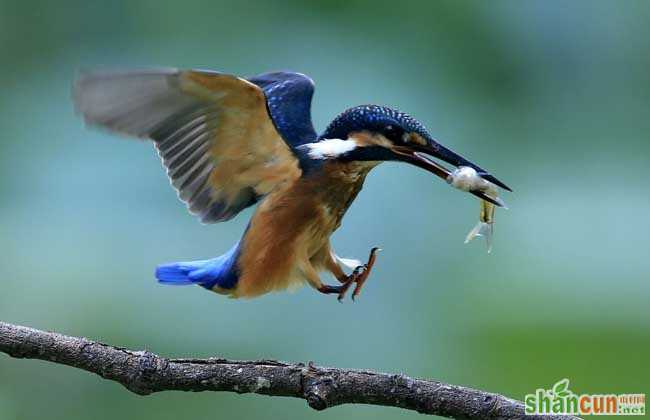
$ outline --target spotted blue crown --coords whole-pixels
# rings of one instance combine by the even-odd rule
[[[329,138],[327,139],[335,138],[346,139],[350,133],[367,130],[373,132],[382,133],[388,128],[396,129],[406,132],[414,132],[420,134],[423,138],[430,139],[431,137],[427,130],[419,121],[407,114],[388,107],[376,105],[361,105],[349,109],[338,115],[329,125],[319,138],[322,139]]]

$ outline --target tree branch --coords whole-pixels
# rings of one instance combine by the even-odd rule
[[[337,405],[355,403],[399,407],[427,414],[466,419],[516,419],[524,417],[523,403],[496,394],[440,382],[409,378],[402,374],[389,374],[358,370],[347,370],[306,365],[302,363],[292,364],[272,360],[236,361],[218,358],[200,359],[166,359],[147,351],[133,351],[88,340],[0,322],[0,351],[16,358],[38,359],[70,366],[85,370],[121,384],[129,390],[140,395],[169,390],[190,391],[222,391],[302,398],[314,409],[321,410]],[[546,417],[546,419],[577,419],[569,416]],[[542,417],[528,416],[528,420]]]

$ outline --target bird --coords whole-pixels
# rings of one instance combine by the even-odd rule
[[[337,256],[329,238],[340,226],[345,213],[360,191],[370,170],[385,161],[404,162],[426,170],[448,182],[450,171],[435,158],[457,167],[472,167],[484,179],[510,191],[508,187],[489,173],[436,141],[419,121],[405,113],[381,105],[362,105],[349,108],[334,118],[320,135],[316,132],[310,115],[315,83],[305,74],[288,71],[269,72],[247,78],[211,70],[162,68],[124,71],[80,71],[74,82],[72,95],[75,108],[88,125],[102,128],[118,134],[152,141],[165,167],[171,184],[190,212],[206,224],[228,221],[248,206],[256,206],[241,239],[222,255],[215,258],[161,264],[154,270],[158,282],[167,285],[199,285],[208,290],[234,298],[250,298],[307,284],[323,294],[335,295],[340,302],[354,284],[351,299],[357,298],[374,266],[380,248],[372,247],[366,262]],[[320,278],[322,272],[330,272],[339,283],[330,285]],[[481,191],[469,191],[482,199],[501,205]]]

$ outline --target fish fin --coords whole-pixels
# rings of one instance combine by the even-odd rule
[[[492,247],[493,227],[493,223],[488,223],[479,221],[475,227],[469,232],[465,239],[465,243],[469,242],[476,237],[481,236],[485,237],[487,246],[488,253],[491,253]]]

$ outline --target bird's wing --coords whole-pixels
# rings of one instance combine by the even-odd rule
[[[268,113],[265,93],[258,85],[232,75],[206,71],[170,69],[138,72],[87,73],[80,75],[74,86],[73,95],[76,107],[88,123],[101,126],[120,133],[153,140],[174,187],[191,212],[196,215],[206,224],[228,220],[279,185],[299,178],[301,174],[298,160],[287,143],[277,131]]]

